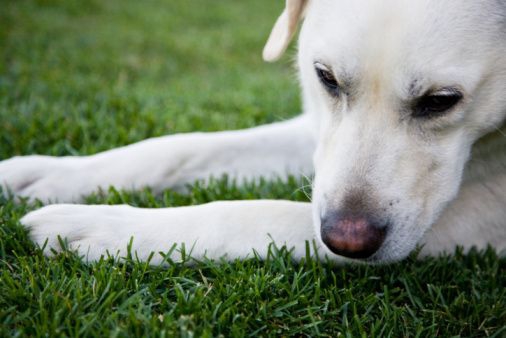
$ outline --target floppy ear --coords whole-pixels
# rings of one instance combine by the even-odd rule
[[[263,59],[268,62],[273,62],[280,58],[286,49],[297,28],[297,24],[303,15],[304,10],[309,0],[286,0],[286,7],[276,22],[274,26],[267,42],[263,50]]]

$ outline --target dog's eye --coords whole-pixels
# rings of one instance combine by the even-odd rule
[[[315,65],[315,69],[319,79],[329,92],[334,95],[338,95],[339,93],[339,85],[337,81],[331,71],[321,64],[317,63]]]
[[[463,94],[459,91],[453,88],[447,88],[439,91],[427,94],[422,97],[416,102],[413,113],[414,117],[427,118],[435,117],[440,115],[449,110],[462,100]]]

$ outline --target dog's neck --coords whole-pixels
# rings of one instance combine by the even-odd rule
[[[483,136],[474,144],[470,161],[469,161],[464,178],[464,183],[478,180],[489,179],[498,175],[506,175],[506,120],[502,126],[498,128],[494,131]]]

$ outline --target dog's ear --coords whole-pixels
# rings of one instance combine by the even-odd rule
[[[265,46],[263,50],[263,59],[268,62],[273,62],[280,58],[286,49],[297,28],[299,20],[302,18],[304,11],[309,0],[286,0],[286,7],[276,22]]]

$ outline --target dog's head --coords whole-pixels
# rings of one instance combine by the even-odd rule
[[[299,40],[298,60],[305,111],[316,117],[318,145],[314,158],[315,176],[313,195],[315,225],[322,240],[331,251],[340,255],[380,262],[402,259],[411,251],[445,208],[457,195],[473,143],[501,123],[506,113],[506,4],[499,0],[476,1],[472,0],[367,0],[287,0],[287,7],[277,22],[264,50],[264,59],[271,61],[279,57],[296,29],[297,19],[305,17]]]

